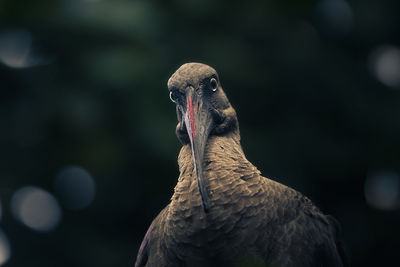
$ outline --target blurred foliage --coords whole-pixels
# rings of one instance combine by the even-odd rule
[[[400,173],[400,88],[389,88],[375,79],[368,66],[369,55],[376,47],[386,44],[400,46],[400,18],[397,0],[354,0],[348,2],[352,13],[346,15],[347,25],[330,20],[327,14],[317,12],[321,1],[302,0],[270,1],[160,1],[99,0],[21,1],[1,0],[0,5],[0,32],[10,29],[20,29],[32,35],[32,53],[41,60],[35,65],[16,69],[0,63],[0,152],[0,198],[4,204],[0,225],[11,242],[12,254],[7,266],[132,266],[142,238],[151,221],[168,202],[178,175],[176,160],[180,145],[175,136],[175,107],[169,100],[166,85],[168,78],[183,62],[197,61],[212,65],[219,73],[222,84],[239,116],[243,147],[248,157],[265,175],[299,190],[312,199],[326,213],[333,214],[342,224],[344,237],[351,252],[354,266],[388,265],[397,258],[397,251],[400,246],[399,211],[380,211],[367,205],[364,196],[364,184],[368,171],[378,169],[389,169]],[[13,192],[24,185],[37,185],[53,193],[55,176],[65,165],[79,165],[92,173],[96,183],[96,196],[92,205],[81,211],[64,211],[62,222],[54,231],[45,234],[33,232],[14,220],[8,207]]]

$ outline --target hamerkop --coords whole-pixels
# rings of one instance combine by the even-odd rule
[[[307,198],[300,193],[286,186],[260,175],[260,171],[246,159],[241,147],[238,120],[235,112],[223,90],[216,71],[209,66],[199,63],[188,63],[181,66],[167,82],[171,100],[175,103],[178,121],[176,133],[183,146],[178,157],[180,174],[171,201],[154,220],[148,230],[140,247],[135,266],[319,266],[347,266],[344,252],[339,239],[339,225],[331,216],[325,215]]]

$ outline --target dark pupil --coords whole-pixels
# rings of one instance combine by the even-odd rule
[[[175,89],[173,92],[172,90],[171,98],[175,101],[177,101],[179,96],[178,95],[177,91]]]
[[[211,88],[215,89],[217,85],[216,81],[215,80],[214,78],[212,81],[211,79]]]

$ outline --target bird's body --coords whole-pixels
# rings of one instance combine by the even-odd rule
[[[207,136],[202,157],[202,177],[205,183],[206,194],[202,195],[200,187],[198,169],[195,158],[194,142],[184,142],[178,158],[180,174],[175,190],[170,202],[153,222],[146,234],[138,255],[136,266],[248,266],[282,266],[344,266],[338,238],[338,225],[333,218],[324,215],[305,197],[295,190],[260,175],[259,171],[246,158],[241,148],[239,131],[236,123],[226,132],[211,131]],[[218,111],[227,117],[231,115],[237,117],[230,105]],[[220,125],[229,120],[225,119]],[[179,124],[177,130],[179,138],[179,128]]]

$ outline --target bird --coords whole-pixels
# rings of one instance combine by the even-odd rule
[[[223,89],[218,75],[215,69],[205,64],[193,62],[184,64],[177,69],[168,80],[169,97],[176,106],[177,121],[176,134],[182,145],[178,158],[178,162],[180,174],[170,202],[152,222],[145,235],[138,252],[135,267],[146,266],[275,266],[279,267],[300,266],[329,266],[333,267],[348,266],[347,253],[344,248],[341,238],[341,225],[330,215],[325,215],[305,196],[291,188],[261,175],[260,171],[248,161],[241,146],[238,118]]]

